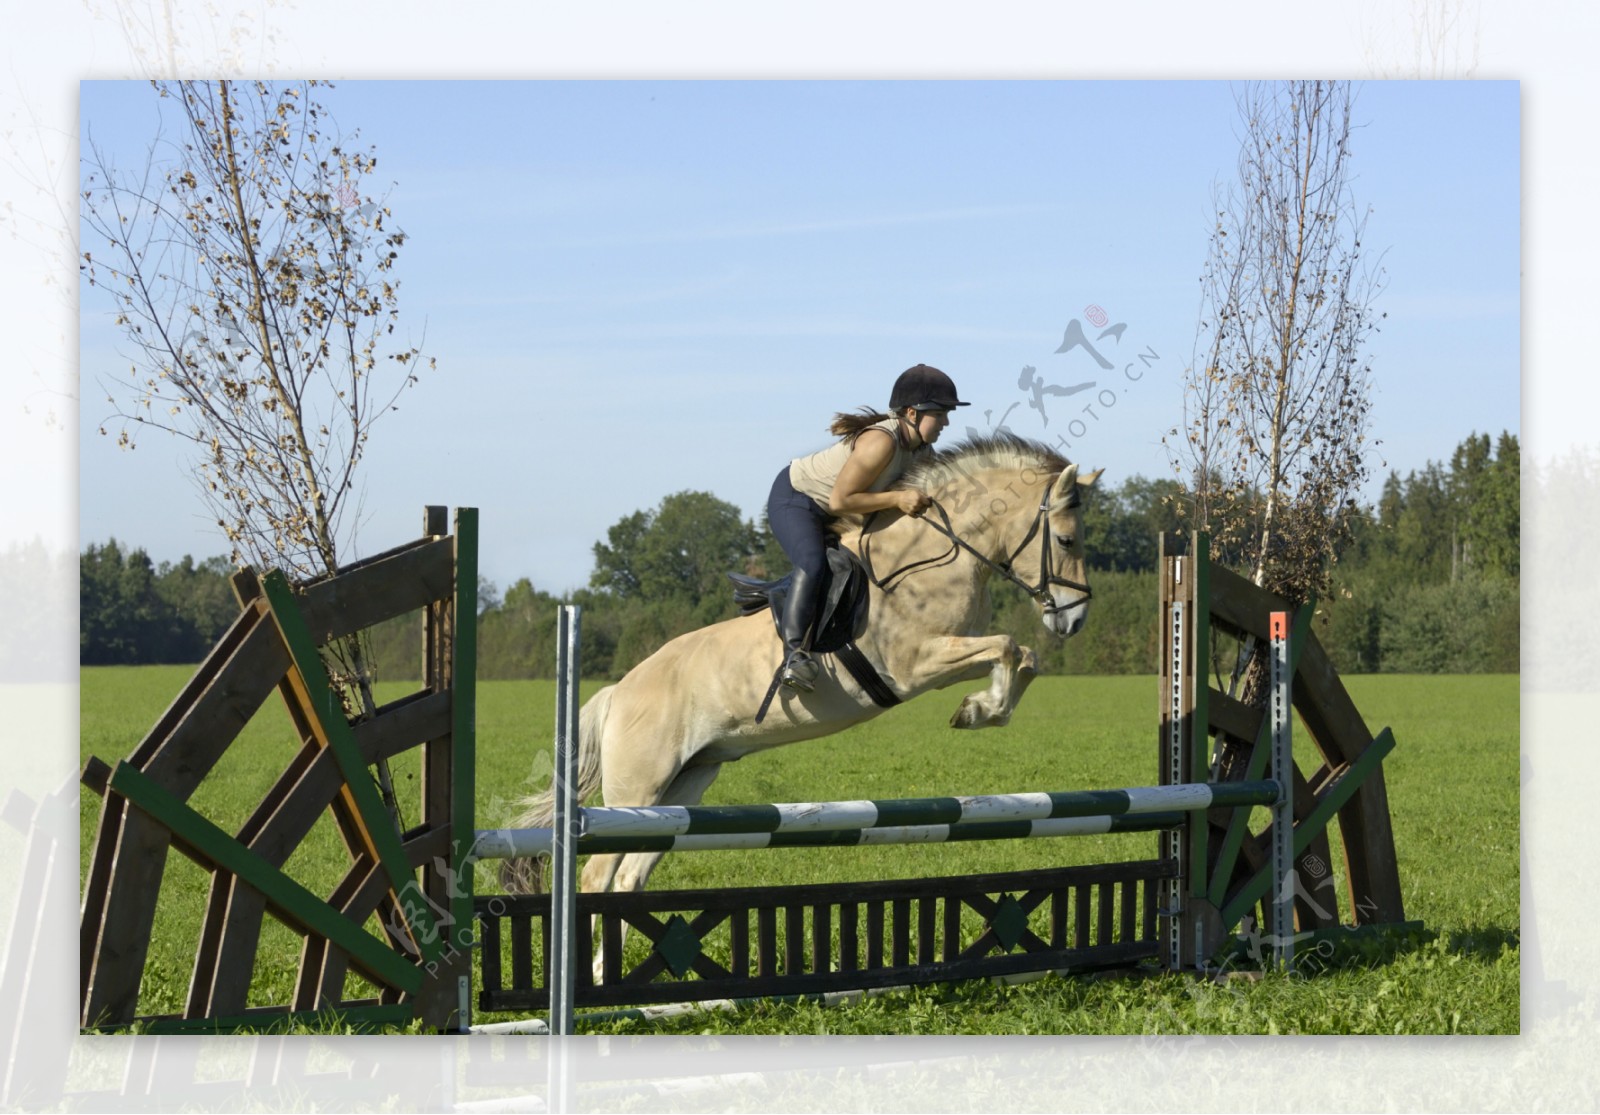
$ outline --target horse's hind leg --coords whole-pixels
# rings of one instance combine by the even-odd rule
[[[662,858],[664,852],[645,852],[599,857],[595,857],[585,869],[583,890],[602,889],[589,887],[589,872],[600,859],[614,861],[603,866],[596,874],[596,882],[602,872],[613,890],[620,892],[638,892],[644,889],[651,874]],[[720,763],[687,768],[679,773],[657,803],[663,805],[696,805],[720,772]],[[604,958],[599,936],[599,924],[597,916],[592,922],[592,938],[595,942],[593,973],[596,985],[602,982]],[[625,921],[620,925],[619,946],[626,939],[627,925]]]

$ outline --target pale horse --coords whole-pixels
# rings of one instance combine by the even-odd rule
[[[1004,634],[985,634],[992,613],[988,582],[997,575],[1018,582],[1032,595],[1048,630],[1070,637],[1083,627],[1089,604],[1081,521],[1082,492],[1098,480],[1041,443],[1005,435],[968,440],[909,470],[897,484],[925,490],[935,501],[921,518],[881,512],[863,523],[842,521],[842,544],[867,559],[873,578],[866,630],[856,643],[900,700],[987,675],[988,686],[965,696],[950,722],[955,729],[1004,726],[1037,671],[1037,653]],[[579,801],[601,790],[607,806],[695,805],[715,780],[723,764],[774,747],[835,733],[884,711],[829,654],[818,659],[823,669],[813,693],[783,689],[761,724],[754,719],[784,654],[770,614],[765,611],[724,621],[677,637],[586,702],[580,713]],[[642,891],[662,851],[590,856],[579,881],[583,891]],[[515,828],[548,828],[553,815],[553,787],[523,799]],[[534,891],[542,884],[538,862],[524,859],[502,863],[501,882],[512,892]]]

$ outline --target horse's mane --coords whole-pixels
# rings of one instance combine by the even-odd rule
[[[1071,464],[1063,456],[1045,444],[1006,431],[970,437],[911,466],[892,487],[897,488],[915,487],[928,491],[935,491],[978,470],[998,468],[1009,470],[1033,469],[1044,475],[1057,475]]]

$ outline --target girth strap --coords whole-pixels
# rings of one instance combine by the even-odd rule
[[[879,708],[888,708],[901,703],[901,699],[881,676],[855,642],[852,640],[830,652],[862,688]],[[755,716],[755,724],[763,723],[781,683],[782,663],[772,679]]]
[[[901,703],[901,699],[893,691],[855,643],[851,641],[833,653],[856,681],[879,708],[888,708]]]

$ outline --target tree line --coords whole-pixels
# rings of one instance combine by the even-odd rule
[[[1496,439],[1474,432],[1449,457],[1403,475],[1390,472],[1376,505],[1357,508],[1351,537],[1332,570],[1332,591],[1319,604],[1317,632],[1337,667],[1344,672],[1516,672],[1520,653],[1520,450],[1517,436],[1505,431]],[[486,679],[554,677],[555,611],[560,603],[583,606],[582,671],[589,677],[618,677],[673,637],[735,614],[725,572],[781,577],[789,565],[765,526],[709,492],[685,491],[620,519],[596,545],[589,585],[556,595],[523,577],[505,589],[482,579],[479,586],[479,672]],[[1089,627],[1077,638],[1062,641],[1043,630],[1031,600],[1009,585],[995,585],[993,627],[1037,648],[1046,672],[1093,674],[1154,673],[1156,666],[1156,535],[1186,529],[1190,514],[1187,489],[1175,480],[1136,477],[1091,491],[1084,516],[1095,595]],[[85,665],[198,661],[237,614],[225,558],[154,565],[146,553],[112,541],[88,546],[80,556],[80,662]],[[419,616],[400,618],[373,632],[379,679],[417,677]]]

